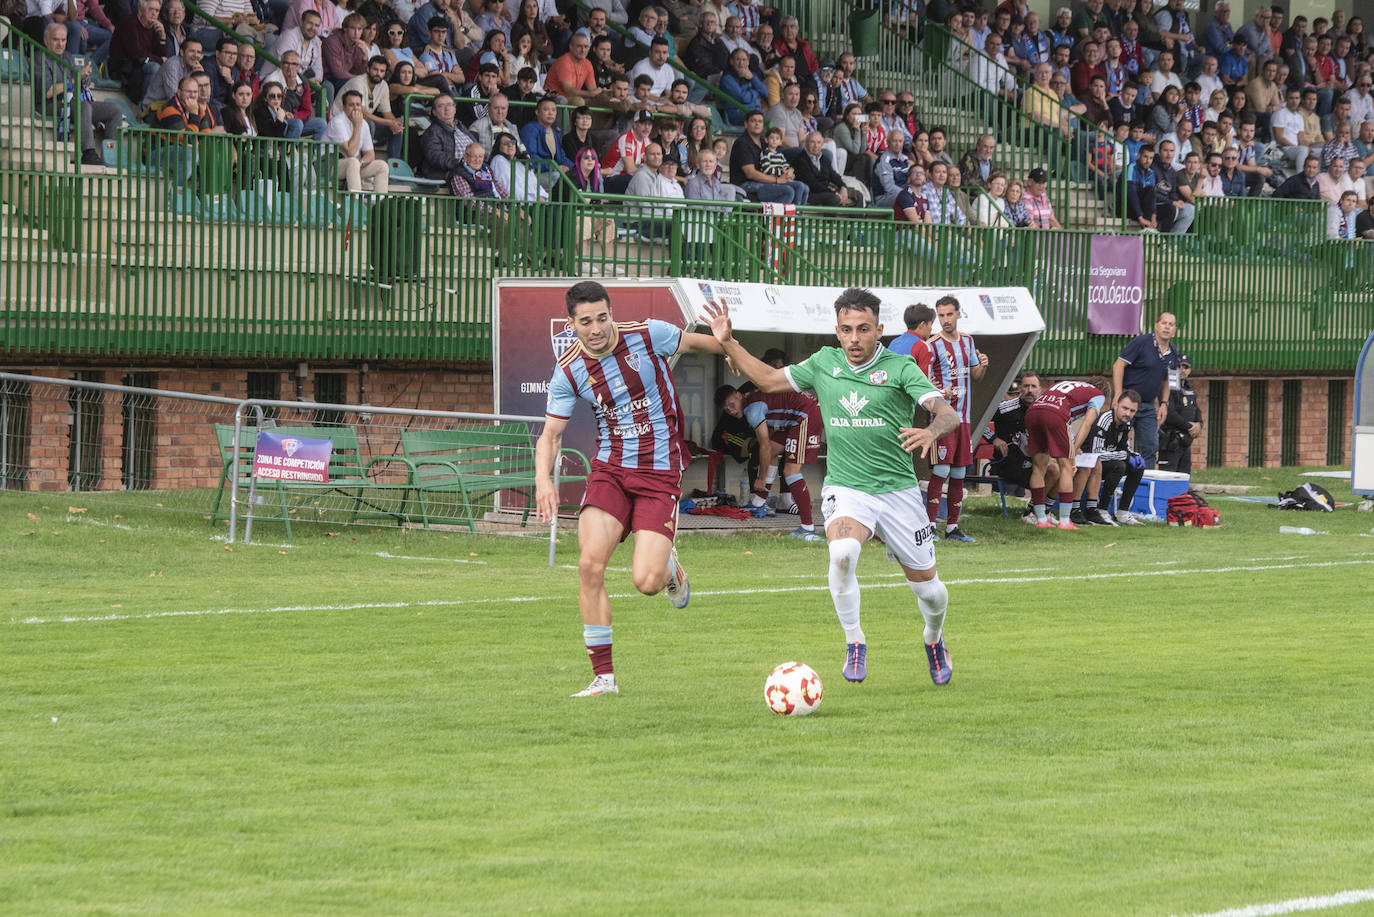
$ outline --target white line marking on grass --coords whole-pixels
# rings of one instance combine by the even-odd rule
[[[1330,895],[1292,899],[1286,901],[1254,905],[1192,916],[1195,917],[1271,917],[1293,913],[1330,909],[1363,902],[1374,901],[1374,888],[1341,892]]]
[[[264,547],[287,548],[293,548],[297,546],[289,543],[275,543],[253,542],[245,545],[241,541],[237,543],[246,547]],[[228,536],[223,534],[210,536],[210,540],[217,542],[229,543]]]
[[[133,531],[132,527],[121,524],[109,522],[103,522],[82,516],[68,514],[65,521],[69,523],[78,522],[99,527],[110,527],[126,531]]]
[[[36,624],[103,622],[165,618],[251,614],[276,614],[294,612],[362,610],[431,607],[450,607],[566,600],[567,595],[561,594],[552,596],[519,596],[478,599],[433,600],[420,602],[356,603],[341,605],[305,605],[262,608],[237,608],[169,611],[138,614],[116,614],[97,616],[70,616],[59,618],[10,618],[10,624]],[[1268,564],[1198,569],[1169,569],[1026,577],[987,577],[947,580],[948,585],[961,585],[1113,579],[1134,576],[1188,576],[1305,568],[1369,565],[1374,561],[1363,559],[1296,564]],[[827,585],[812,585],[732,590],[696,590],[698,596],[771,594],[828,591]],[[869,583],[861,588],[872,589],[899,588],[906,585],[904,581],[895,583]],[[638,592],[611,594],[611,599],[623,599],[638,596]]]
[[[399,555],[394,555],[387,552],[376,552],[375,556],[385,559],[392,559],[422,561],[449,563],[460,563],[469,564],[486,565],[487,561],[476,560],[465,558],[448,558],[426,557]]]

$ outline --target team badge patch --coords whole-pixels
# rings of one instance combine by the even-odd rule
[[[940,463],[944,463],[949,451],[947,446],[943,445],[939,445],[937,448],[937,457]]]
[[[566,319],[554,318],[551,322],[551,342],[555,361],[559,360],[566,350],[577,342],[577,337],[570,323]]]
[[[872,384],[881,385],[885,383],[889,375],[883,370],[876,370],[870,374],[869,379]]]
[[[638,373],[640,369],[641,361],[641,355],[637,353],[632,353],[626,358],[626,362],[632,370]]]

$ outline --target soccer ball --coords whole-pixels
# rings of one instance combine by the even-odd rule
[[[774,714],[790,716],[803,716],[812,713],[819,707],[822,697],[822,683],[817,673],[810,667],[799,662],[791,661],[782,664],[773,669],[766,681],[764,693],[765,703]]]

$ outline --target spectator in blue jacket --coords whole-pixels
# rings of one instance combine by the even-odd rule
[[[1153,168],[1154,158],[1154,149],[1146,144],[1139,149],[1136,162],[1130,166],[1127,187],[1128,216],[1141,231],[1159,232],[1156,213],[1155,188],[1156,174]]]
[[[1235,34],[1234,28],[1230,23],[1231,8],[1228,0],[1221,0],[1215,6],[1213,19],[1204,33],[1204,43],[1207,53],[1220,58],[1226,53]]]
[[[529,168],[540,173],[548,173],[558,170],[566,172],[573,170],[573,164],[562,148],[562,131],[554,126],[558,114],[556,100],[553,95],[545,95],[536,105],[533,119],[520,129],[520,138],[529,155]]]
[[[1228,197],[1238,197],[1247,196],[1247,175],[1239,169],[1239,152],[1234,148],[1227,148],[1222,155],[1222,167],[1219,177],[1222,184],[1223,194]]]
[[[741,48],[734,51],[730,58],[730,71],[721,77],[719,87],[723,93],[745,106],[743,111],[727,104],[721,106],[723,119],[729,124],[737,126],[743,125],[746,111],[767,109],[768,90],[763,81],[752,72],[749,54]]]

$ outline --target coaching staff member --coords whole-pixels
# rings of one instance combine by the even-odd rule
[[[1169,396],[1169,370],[1177,368],[1178,355],[1170,343],[1176,330],[1176,318],[1172,313],[1164,312],[1157,318],[1153,333],[1141,334],[1130,341],[1112,367],[1112,391],[1120,392],[1130,389],[1140,393],[1143,398],[1132,422],[1136,450],[1142,457],[1147,469],[1155,468],[1159,441],[1159,429],[1167,412]]]

